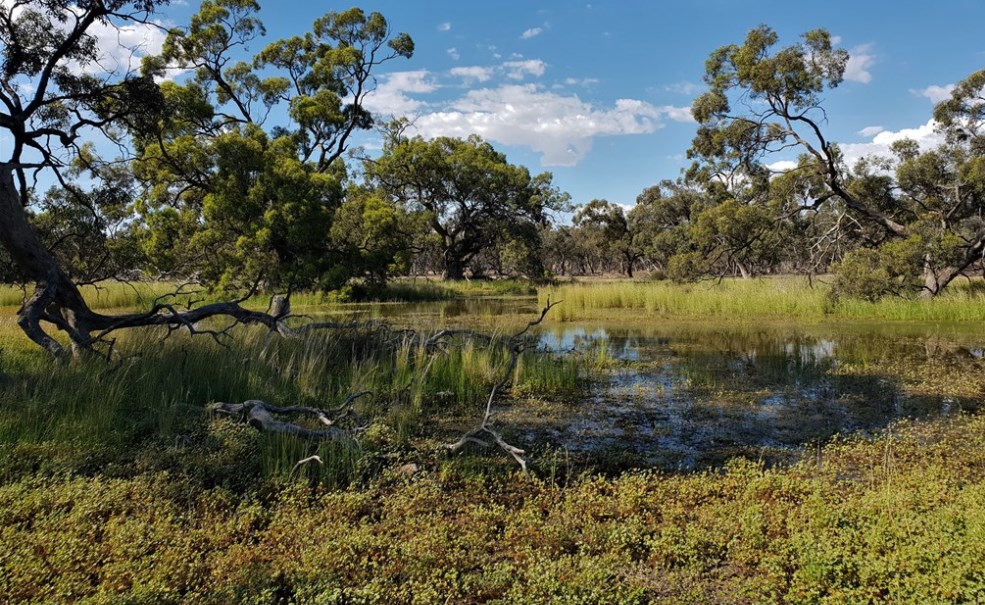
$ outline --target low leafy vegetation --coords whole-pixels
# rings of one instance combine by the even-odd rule
[[[506,474],[464,477],[435,468],[411,477],[388,473],[361,489],[325,491],[297,481],[259,486],[230,482],[249,464],[255,436],[244,427],[212,426],[209,438],[222,442],[224,453],[199,466],[188,462],[189,450],[180,444],[164,445],[131,473],[27,474],[0,487],[0,589],[15,602],[158,603],[426,603],[451,601],[465,603],[648,603],[809,603],[830,602],[942,603],[975,601],[985,595],[985,578],[979,564],[985,554],[985,419],[961,416],[942,423],[901,423],[874,440],[836,440],[792,468],[770,470],[747,460],[733,462],[720,472],[690,475],[636,472],[613,478],[584,476],[563,484]]]

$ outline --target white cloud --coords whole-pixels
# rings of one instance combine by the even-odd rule
[[[440,24],[439,24],[437,28],[438,31],[446,32],[451,30],[452,26],[450,22],[444,22]]]
[[[514,61],[503,62],[502,66],[506,71],[507,77],[516,80],[521,80],[530,75],[537,77],[542,76],[546,69],[546,63],[538,59],[530,59],[532,60]]]
[[[599,79],[595,78],[577,78],[569,77],[564,80],[564,84],[570,86],[578,85],[583,86],[591,86],[595,84],[599,83]]]
[[[490,80],[493,74],[494,68],[478,66],[465,66],[461,67],[454,67],[449,71],[450,75],[463,78],[468,81],[473,81],[484,82]]]
[[[542,165],[574,166],[590,152],[595,137],[652,133],[664,126],[665,120],[692,120],[688,108],[658,107],[639,100],[619,99],[612,108],[598,108],[574,95],[566,96],[547,91],[535,84],[512,84],[470,91],[464,97],[452,102],[442,111],[421,115],[414,123],[420,134],[428,137],[443,136],[465,137],[473,133],[502,144],[527,147],[541,154]]]
[[[446,50],[446,52],[451,59],[456,61],[460,59],[460,54],[457,48],[453,47]]]
[[[674,83],[665,87],[666,91],[687,96],[691,96],[696,94],[704,89],[703,85],[685,81],[685,82]]]
[[[917,142],[921,150],[929,150],[943,143],[945,138],[936,129],[937,123],[932,119],[925,124],[912,128],[906,128],[895,131],[883,130],[873,135],[871,142],[842,144],[840,146],[847,164],[851,166],[860,159],[867,156],[876,155],[884,156],[889,155],[889,148],[894,142],[905,139],[911,139]]]
[[[858,131],[859,135],[866,138],[873,137],[878,134],[886,130],[881,126],[869,126]]]
[[[767,165],[766,166],[771,172],[778,173],[786,172],[794,169],[798,166],[797,162],[790,160],[780,160]]]
[[[434,92],[438,87],[428,70],[416,70],[414,71],[393,72],[386,75],[376,89],[366,96],[364,106],[372,112],[384,115],[407,115],[415,113],[423,106],[424,102],[410,97],[408,94],[423,94]]]
[[[872,52],[872,43],[853,47],[850,52],[850,57],[846,66],[844,74],[844,78],[849,81],[858,82],[868,84],[872,79],[872,75],[869,70],[872,66],[876,57]]]
[[[535,28],[530,28],[526,30],[521,34],[521,38],[525,40],[530,39],[539,35],[545,31],[540,27],[533,27]]]
[[[139,69],[142,58],[147,55],[159,54],[162,49],[169,23],[157,19],[146,23],[112,21],[108,22],[96,21],[86,31],[95,41],[96,52],[94,60],[83,64],[73,61],[66,62],[64,66],[74,73],[85,73],[104,76],[109,75],[121,76]],[[52,27],[67,31],[69,24],[52,21]],[[27,8],[22,5],[13,8],[13,15],[15,19]],[[185,70],[169,70],[167,75],[169,79],[181,74]],[[81,15],[82,10],[71,4],[67,11]],[[0,4],[9,7],[13,5],[12,0],[0,0]]]
[[[910,91],[919,96],[925,97],[935,104],[939,103],[950,98],[952,92],[955,88],[956,84],[949,84],[945,86],[932,85],[922,89]]]

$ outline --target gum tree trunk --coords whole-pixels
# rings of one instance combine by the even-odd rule
[[[173,329],[183,328],[194,334],[208,333],[216,339],[226,331],[207,330],[196,327],[199,322],[221,316],[231,321],[230,327],[237,324],[261,324],[273,331],[288,330],[281,321],[284,317],[245,309],[239,304],[246,299],[208,304],[182,311],[163,303],[156,304],[146,312],[115,315],[104,315],[91,310],[75,284],[46,247],[29,221],[9,165],[0,163],[0,241],[27,280],[34,283],[34,290],[18,312],[18,324],[30,339],[56,357],[63,358],[66,354],[65,348],[44,329],[46,324],[66,332],[70,338],[73,355],[92,350],[94,345],[111,332],[122,329],[151,326],[163,326]]]
[[[78,289],[45,246],[31,225],[14,182],[12,171],[9,166],[1,166],[0,171],[0,243],[7,249],[13,260],[29,280],[34,282],[35,289],[18,312],[18,323],[29,338],[56,356],[61,356],[65,349],[41,327],[41,321],[49,321],[68,332],[74,344],[89,346],[89,326],[95,316],[85,302]]]

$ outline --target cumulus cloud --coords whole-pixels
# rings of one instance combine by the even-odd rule
[[[872,66],[875,60],[875,56],[872,52],[873,47],[872,43],[853,47],[850,52],[850,57],[845,69],[844,78],[847,80],[866,84],[871,82],[872,78],[872,74],[869,70]]]
[[[932,103],[936,104],[941,102],[950,98],[952,92],[955,88],[956,85],[952,83],[945,86],[932,85],[922,89],[911,91],[919,96],[928,98]]]
[[[444,22],[440,24],[439,24],[437,28],[438,31],[446,32],[451,30],[452,26],[450,22]]]
[[[932,119],[925,124],[912,128],[905,128],[897,131],[881,130],[873,135],[870,142],[842,144],[840,146],[849,167],[862,158],[871,155],[888,155],[890,146],[897,141],[905,139],[911,139],[917,142],[921,150],[929,150],[944,142],[944,136],[936,130],[937,123]]]
[[[774,173],[780,173],[789,171],[795,169],[799,163],[791,160],[780,160],[767,165],[765,167]]]
[[[418,112],[425,103],[408,95],[413,94],[424,94],[434,92],[438,87],[431,73],[426,70],[415,70],[413,71],[393,72],[382,78],[376,89],[366,96],[364,107],[374,113],[385,115],[408,115]]]
[[[469,91],[465,96],[450,103],[441,110],[420,115],[414,125],[426,137],[447,136],[464,137],[475,132],[486,139],[508,145],[527,147],[541,154],[542,165],[574,166],[590,152],[595,137],[652,133],[664,126],[665,120],[692,120],[688,108],[658,107],[639,100],[619,99],[611,108],[600,108],[573,95],[567,96],[547,91],[535,84],[511,84]]]
[[[539,35],[543,32],[543,28],[539,27],[533,27],[535,28],[530,28],[526,30],[521,34],[521,38],[525,40],[530,39]]]
[[[502,66],[506,71],[506,76],[511,79],[517,80],[521,80],[530,75],[537,77],[542,76],[546,70],[546,63],[538,59],[530,59],[532,60],[512,61],[503,62]]]
[[[453,68],[449,71],[450,75],[463,78],[468,82],[474,81],[481,82],[485,82],[491,79],[494,71],[493,68],[478,66],[464,66]]]
[[[169,24],[158,19],[148,23],[118,22],[110,22],[96,21],[87,29],[87,33],[94,38],[96,51],[95,60],[82,64],[73,61],[65,64],[71,72],[99,75],[112,75],[121,76],[129,72],[138,70],[143,56],[161,53],[166,36],[166,30]],[[16,5],[10,0],[0,0],[0,5],[11,8],[15,19],[27,8],[22,5]],[[166,76],[171,79],[184,72],[184,70],[171,70]],[[52,27],[68,29],[69,25],[52,21]],[[81,9],[71,5],[68,10],[81,15]]]

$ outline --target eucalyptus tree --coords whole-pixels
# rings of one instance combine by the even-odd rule
[[[420,136],[410,137],[397,134],[389,138],[381,157],[366,162],[364,170],[368,179],[394,201],[405,204],[423,214],[429,229],[435,236],[442,260],[444,279],[462,280],[469,263],[481,253],[511,238],[509,234],[536,234],[528,227],[547,224],[551,211],[563,208],[568,197],[553,186],[550,172],[532,176],[526,168],[508,162],[505,156],[475,134],[466,139],[443,137],[427,140]]]
[[[337,275],[327,275],[327,283],[336,283],[352,276],[364,278],[370,285],[383,285],[393,275],[405,273],[410,269],[414,254],[422,249],[418,236],[424,228],[421,217],[409,212],[400,204],[392,203],[379,191],[363,186],[351,185],[346,192],[346,198],[335,214],[331,228],[332,244],[348,262],[336,266]]]
[[[667,271],[672,258],[678,255],[687,253],[691,248],[690,228],[693,214],[700,212],[704,203],[703,191],[699,188],[688,185],[681,181],[664,180],[659,184],[647,188],[637,196],[636,205],[627,213],[634,246],[639,250],[645,259],[660,271]]]
[[[184,83],[164,82],[161,87],[168,116],[157,129],[141,133],[136,175],[150,186],[142,211],[148,218],[146,236],[156,238],[155,213],[171,216],[189,214],[196,219],[182,221],[192,232],[173,231],[181,239],[170,243],[186,251],[184,262],[217,285],[233,285],[261,281],[268,287],[290,290],[324,284],[331,276],[345,277],[339,267],[352,265],[330,236],[333,219],[345,196],[346,172],[342,159],[354,132],[372,127],[374,117],[361,105],[373,88],[374,68],[393,59],[412,56],[413,44],[407,34],[392,36],[387,21],[378,13],[367,14],[356,8],[316,18],[309,33],[269,43],[248,61],[239,58],[265,31],[255,13],[260,6],[252,0],[205,0],[188,28],[171,30],[161,55],[145,61],[144,71],[159,77],[176,68],[192,71]]]
[[[88,139],[101,139],[138,155],[138,177],[153,188],[136,208],[147,221],[145,247],[184,250],[173,256],[221,257],[223,263],[237,263],[254,273],[253,279],[268,278],[287,285],[316,273],[317,257],[328,237],[329,219],[340,201],[342,172],[338,162],[354,132],[373,123],[361,104],[372,85],[372,68],[392,58],[410,56],[414,46],[406,34],[391,36],[384,17],[355,9],[322,17],[309,34],[271,44],[250,62],[234,60],[232,56],[264,31],[250,0],[205,0],[189,26],[169,32],[162,57],[146,60],[142,74],[126,68],[109,73],[102,69],[97,31],[142,23],[152,27],[154,12],[165,0],[25,0],[0,4],[0,130],[11,142],[0,159],[0,241],[23,278],[35,285],[19,313],[18,323],[32,340],[57,356],[64,354],[64,346],[47,332],[53,327],[66,332],[75,349],[92,349],[113,331],[134,326],[161,325],[198,330],[196,322],[218,315],[277,328],[278,316],[246,310],[237,301],[209,304],[183,311],[162,302],[144,312],[112,315],[92,311],[82,297],[65,258],[50,250],[29,217],[33,186],[47,173],[68,192],[59,203],[73,202],[105,214],[106,209],[72,182],[66,170],[80,158],[101,185],[109,165],[84,146]],[[288,106],[289,123],[265,130],[263,117],[280,104]],[[170,68],[192,69],[194,74],[186,83],[156,82]],[[132,149],[126,147],[128,132],[137,139]],[[227,274],[220,262],[213,273]],[[186,241],[201,248],[190,252]]]
[[[824,134],[826,115],[822,105],[824,92],[841,84],[849,57],[846,51],[834,48],[829,33],[820,29],[807,32],[799,43],[776,50],[777,36],[769,27],[761,26],[750,31],[743,44],[723,46],[712,53],[706,63],[707,92],[695,100],[691,110],[700,127],[688,155],[697,161],[691,175],[740,185],[751,174],[761,172],[767,160],[796,148],[802,153],[789,178],[800,178],[811,195],[796,212],[811,213],[831,204],[844,209],[844,215],[880,233],[869,238],[873,246],[894,240],[908,240],[905,250],[916,251],[910,271],[921,276],[922,290],[930,296],[939,293],[958,275],[980,259],[985,251],[985,227],[979,217],[982,209],[980,120],[982,111],[982,76],[978,72],[956,87],[951,99],[938,106],[935,114],[947,140],[943,147],[921,154],[912,143],[902,143],[894,149],[895,157],[880,167],[880,160],[866,162],[852,170],[845,166],[839,147]]]
[[[632,278],[634,266],[642,255],[641,249],[635,244],[634,239],[626,213],[621,206],[602,199],[595,199],[578,209],[573,218],[574,225],[583,231],[587,239],[594,241],[604,259],[617,259],[621,270],[627,277]]]

